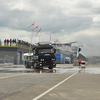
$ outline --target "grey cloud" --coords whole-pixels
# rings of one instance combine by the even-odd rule
[[[0,26],[3,26],[8,27],[12,29],[18,30],[22,30],[31,31],[26,27],[29,27],[27,26],[31,24],[29,23],[34,23],[32,22],[36,21],[36,23],[40,24],[40,27],[42,27],[43,31],[50,31],[52,33],[56,33],[62,30],[63,29],[64,29],[69,33],[74,32],[85,29],[85,28],[89,28],[92,22],[92,19],[88,17],[68,17],[64,15],[60,10],[58,14],[57,10],[55,13],[56,8],[55,10],[51,9],[48,9],[48,13],[46,15],[44,12],[40,12],[40,15],[42,16],[37,16],[38,11],[37,14],[34,10],[33,10],[29,12],[29,11],[13,10],[10,11],[6,9],[3,13],[1,17],[0,22],[1,23]],[[33,20],[32,18],[31,16],[33,16]],[[52,17],[53,16],[55,17]]]
[[[9,29],[21,30],[32,31],[27,28],[31,23],[33,23],[35,20],[36,24],[34,25],[39,25],[40,29],[42,26],[42,31],[48,31],[52,33],[57,33],[63,29],[67,31],[67,33],[70,33],[85,29],[90,27],[92,23],[92,18],[86,17],[79,17],[81,16],[75,17],[69,17],[63,14],[62,9],[58,8],[60,7],[55,7],[54,4],[52,6],[52,2],[49,1],[48,3],[44,4],[45,2],[45,0],[44,0],[40,2],[36,1],[32,2],[32,0],[30,5],[31,5],[35,7],[36,8],[31,11],[19,10],[8,10],[6,6],[4,11],[4,9],[3,8],[2,14],[0,20],[0,26],[7,27],[11,28]]]
[[[63,29],[64,29],[69,33],[75,32],[81,30],[85,29],[90,27],[92,23],[92,19],[91,18],[79,17],[67,17],[63,18],[48,19],[50,20],[47,19],[48,21],[47,25],[43,26],[45,27],[44,31],[45,31],[49,30],[51,33],[55,33],[61,31]]]
[[[79,0],[77,3],[77,7],[84,8],[92,8],[93,6],[93,4],[91,0]]]
[[[77,40],[79,45],[83,45],[85,47],[82,47],[82,53],[83,53],[87,56],[94,56],[92,55],[98,56],[100,54],[99,50],[100,52],[100,38],[99,40],[100,34],[95,35],[81,34],[80,34],[76,37],[73,38],[76,40]]]
[[[31,12],[17,10],[13,10],[11,11],[7,10],[1,15],[0,22],[0,26],[3,27],[7,27],[11,29],[20,30],[27,30],[25,29],[29,26],[27,25],[31,25],[29,24],[33,22],[30,21],[30,17],[29,17],[31,14]]]
[[[100,14],[100,8],[94,8],[90,10],[92,11],[91,12],[95,14]]]

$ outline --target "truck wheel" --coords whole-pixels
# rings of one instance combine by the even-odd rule
[[[31,68],[31,66],[29,66],[26,62],[25,65],[26,68]]]
[[[34,64],[33,68],[36,69],[37,67],[37,63],[34,63]]]
[[[47,68],[52,69],[52,67],[49,67]]]
[[[25,62],[25,67],[28,68],[27,62],[26,64]]]

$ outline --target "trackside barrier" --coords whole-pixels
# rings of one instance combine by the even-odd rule
[[[81,62],[81,68],[84,69],[85,69],[85,62]]]

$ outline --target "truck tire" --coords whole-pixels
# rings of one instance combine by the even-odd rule
[[[54,67],[49,67],[47,68],[52,69]]]
[[[26,61],[25,64],[26,69],[27,68],[31,68],[31,65],[30,67]]]
[[[26,62],[25,63],[25,67],[28,68],[28,66]]]
[[[33,68],[36,69],[37,69],[37,63],[34,63],[34,64]]]

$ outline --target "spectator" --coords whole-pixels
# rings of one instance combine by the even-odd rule
[[[14,38],[13,40],[13,45],[14,43]]]
[[[10,47],[11,45],[12,40],[10,38]]]
[[[16,43],[18,43],[18,39],[17,38]]]
[[[6,42],[7,42],[5,38],[4,42],[4,46],[6,46]]]
[[[7,40],[7,47],[9,43],[10,42],[8,38]]]
[[[15,42],[16,44],[16,40],[15,38]]]

